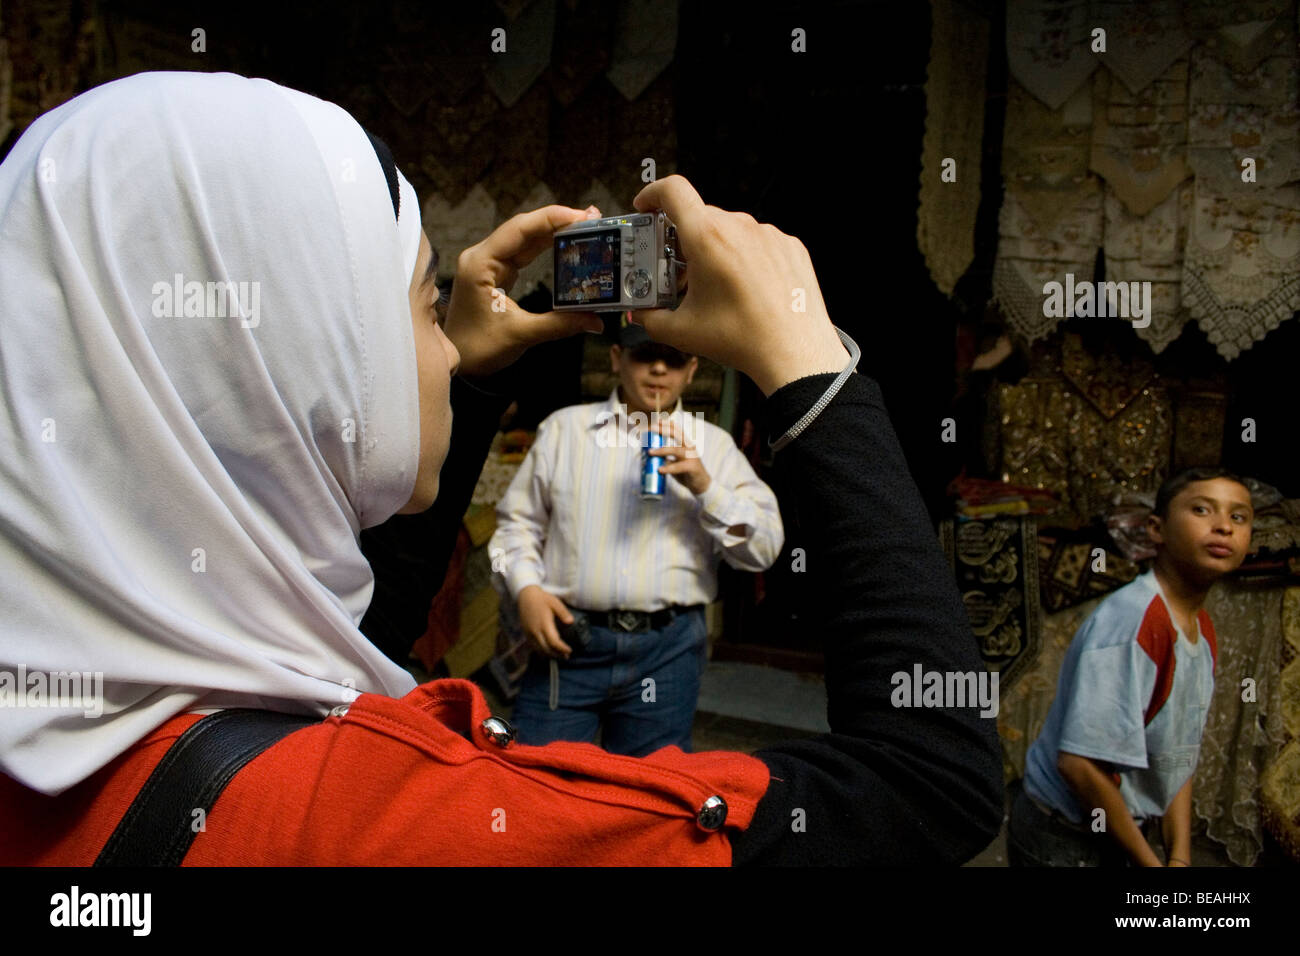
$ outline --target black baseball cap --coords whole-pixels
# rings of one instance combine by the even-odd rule
[[[616,342],[634,361],[651,362],[661,358],[669,367],[679,368],[685,366],[692,356],[671,346],[653,340],[641,325],[628,321],[627,314],[623,313],[619,318],[619,326],[615,333]]]

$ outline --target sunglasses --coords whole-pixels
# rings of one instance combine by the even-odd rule
[[[628,352],[628,356],[632,361],[649,364],[661,359],[669,368],[678,369],[685,367],[690,360],[690,356],[672,347],[658,343],[646,343],[633,348]]]

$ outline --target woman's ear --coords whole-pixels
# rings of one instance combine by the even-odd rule
[[[620,370],[621,348],[619,345],[611,345],[610,350],[611,372],[617,375]]]

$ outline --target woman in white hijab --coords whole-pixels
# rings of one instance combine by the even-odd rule
[[[374,584],[356,535],[400,510],[421,510],[432,502],[450,431],[446,385],[459,357],[423,303],[412,327],[408,292],[419,256],[428,261],[414,190],[400,178],[400,221],[396,221],[379,159],[361,127],[337,106],[269,83],[226,74],[145,74],[95,89],[38,119],[6,158],[0,189],[4,242],[0,268],[4,307],[0,361],[5,403],[0,419],[0,606],[5,610],[0,671],[102,675],[102,716],[41,707],[7,709],[0,727],[0,769],[33,789],[55,794],[90,775],[169,717],[185,710],[296,704],[319,715],[359,692],[399,695],[414,687],[411,677],[376,650],[357,629]],[[535,329],[544,336],[576,331],[592,319],[584,317]],[[578,210],[549,210],[559,223],[584,217]]]

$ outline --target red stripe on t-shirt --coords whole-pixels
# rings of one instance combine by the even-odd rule
[[[1210,617],[1207,611],[1203,608],[1198,611],[1198,624],[1201,635],[1208,643],[1212,656],[1212,664],[1217,666],[1217,636]]]
[[[1162,599],[1158,595],[1150,603],[1144,616],[1138,632],[1137,642],[1156,666],[1156,677],[1154,689],[1144,717],[1144,724],[1149,725],[1168,699],[1173,685],[1175,662],[1174,650],[1177,634],[1169,614]]]

